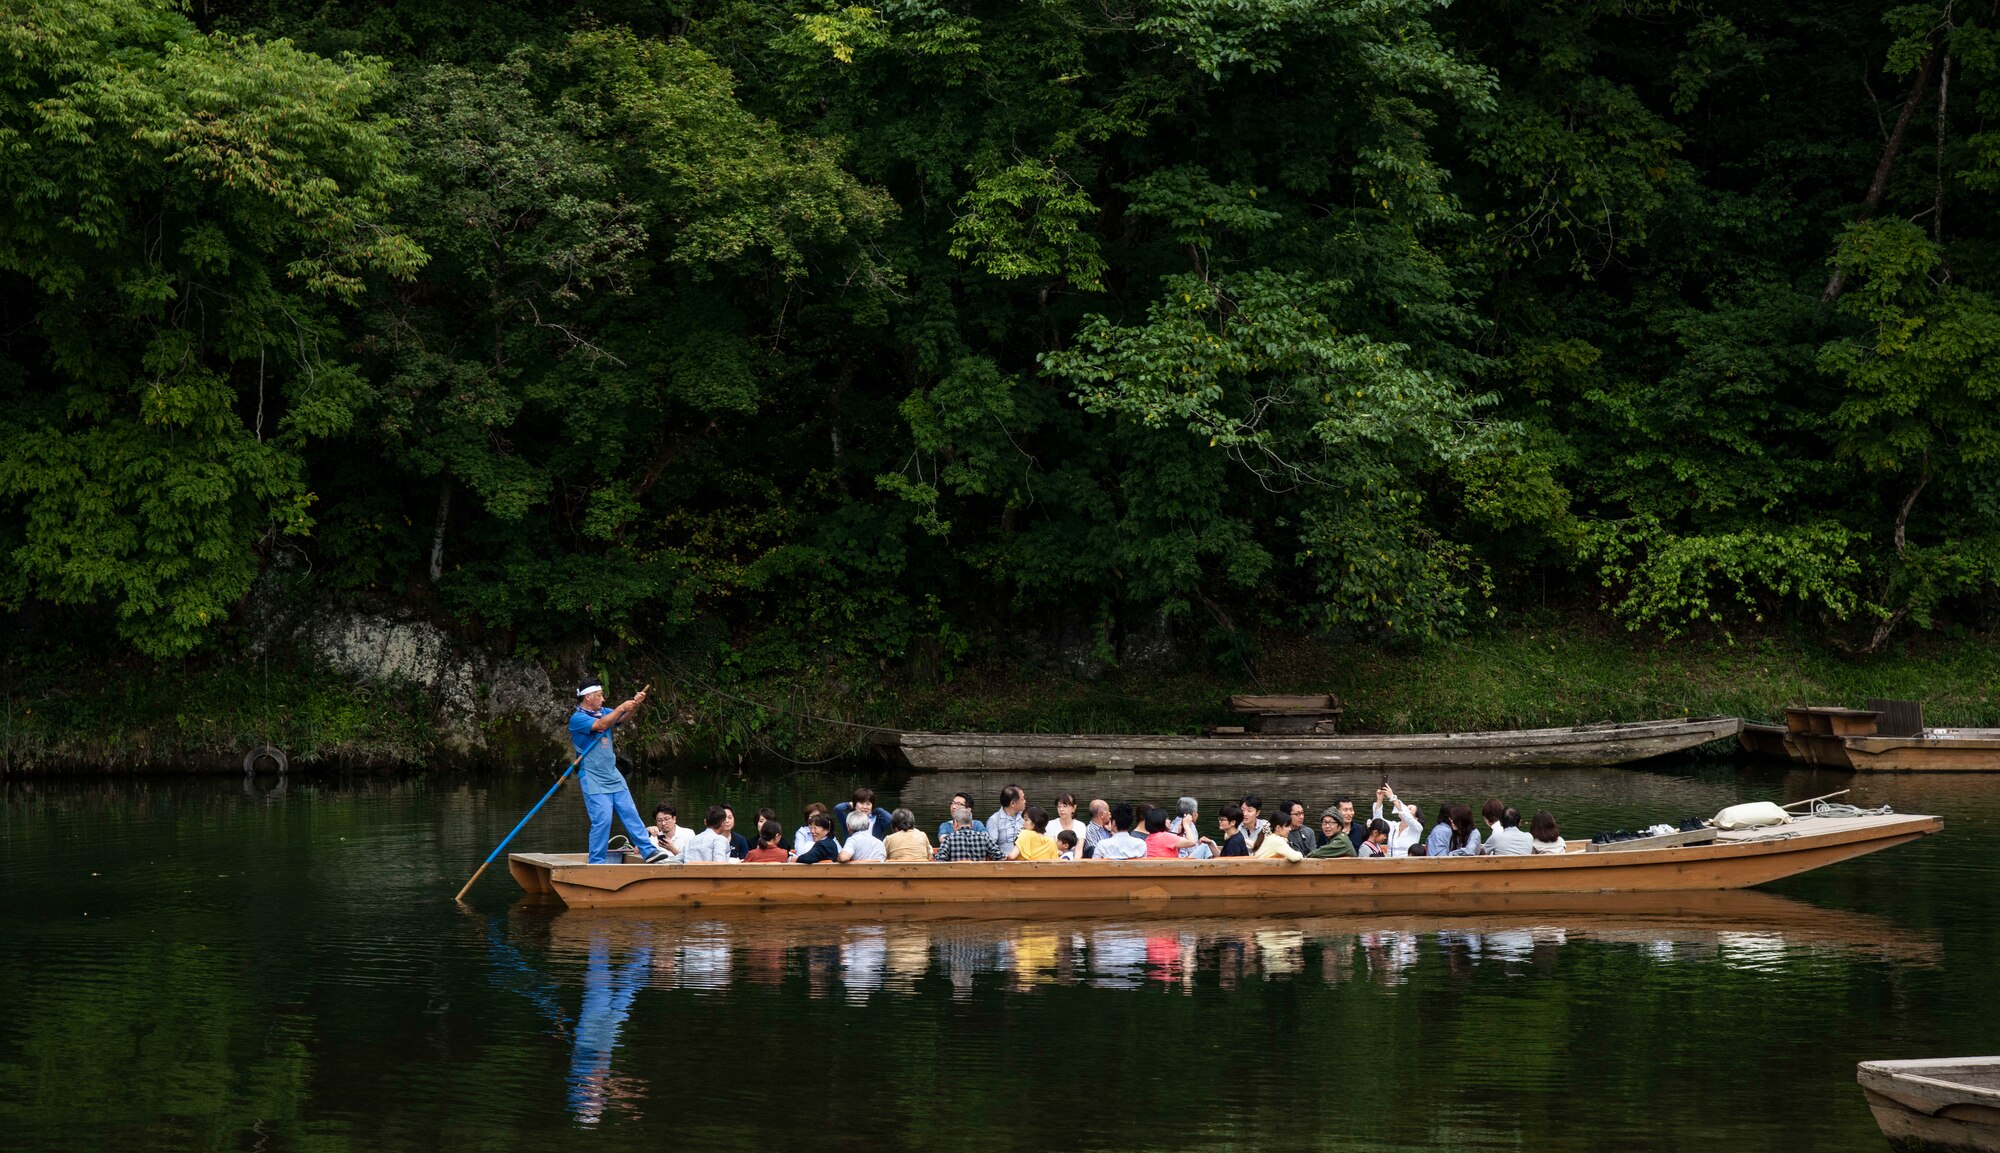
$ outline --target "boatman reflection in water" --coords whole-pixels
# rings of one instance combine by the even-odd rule
[[[647,695],[642,692],[612,709],[603,709],[604,692],[601,679],[586,679],[578,687],[579,704],[569,720],[569,731],[575,750],[584,756],[580,766],[581,789],[589,821],[588,863],[607,864],[607,846],[614,814],[624,826],[631,843],[645,852],[646,864],[666,861],[671,855],[655,846],[616,762],[611,729],[634,714]]]
[[[596,1124],[611,1100],[636,1101],[641,1095],[636,1086],[612,1075],[611,1066],[620,1031],[629,1015],[637,992],[647,979],[653,952],[648,943],[635,948],[628,959],[614,968],[610,959],[610,944],[604,934],[592,934],[584,977],[584,992],[576,1023],[568,1087],[570,1107],[575,1120],[581,1124]]]

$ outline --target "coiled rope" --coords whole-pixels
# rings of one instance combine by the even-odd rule
[[[1813,817],[1846,818],[1893,815],[1893,806],[1887,804],[1871,808],[1866,808],[1849,804],[1816,800],[1805,815]]]

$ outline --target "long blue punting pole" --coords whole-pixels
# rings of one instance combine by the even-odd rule
[[[584,758],[612,729],[608,727],[601,732],[571,760],[561,776],[489,855],[456,896],[455,901],[462,901],[465,894],[518,833],[562,786]],[[643,694],[651,688],[649,684],[639,691]]]

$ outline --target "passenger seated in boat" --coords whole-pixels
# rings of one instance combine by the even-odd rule
[[[1094,856],[1096,848],[1103,840],[1115,834],[1109,803],[1102,799],[1092,799],[1089,804],[1089,825],[1085,830],[1082,842],[1082,855],[1086,858]]]
[[[791,853],[780,845],[783,835],[782,826],[774,820],[766,820],[759,826],[759,843],[745,855],[745,863],[784,863],[790,860]]]
[[[1387,855],[1395,857],[1406,856],[1410,848],[1424,838],[1421,818],[1415,806],[1405,804],[1394,792],[1386,780],[1376,791],[1376,798],[1371,811],[1371,818],[1386,822],[1391,829]],[[1390,809],[1385,813],[1385,800]]]
[[[693,838],[681,858],[689,864],[736,863],[730,852],[730,840],[725,828],[727,813],[726,806],[712,804],[706,814],[704,831]]]
[[[1485,855],[1492,855],[1491,843],[1495,834],[1499,831],[1501,818],[1506,806],[1499,799],[1489,797],[1483,804],[1481,810],[1481,819],[1486,827],[1480,854]]]
[[[1314,859],[1353,858],[1356,854],[1355,847],[1341,818],[1339,806],[1331,806],[1322,812],[1321,823],[1322,841],[1307,857]]]
[[[800,825],[795,831],[792,847],[795,856],[802,855],[810,849],[815,839],[812,834],[814,816],[829,813],[828,807],[820,802],[811,802],[804,807]]]
[[[1530,855],[1533,851],[1533,838],[1520,828],[1521,815],[1518,810],[1510,806],[1503,810],[1500,820],[1500,826],[1486,846],[1484,852],[1488,855]]]
[[[1144,858],[1147,853],[1147,844],[1143,839],[1133,834],[1135,815],[1131,805],[1119,804],[1112,809],[1111,818],[1116,832],[1098,843],[1094,855],[1097,860],[1131,860]]]
[[[1145,857],[1155,859],[1178,859],[1185,849],[1199,844],[1198,838],[1191,834],[1180,834],[1169,830],[1169,816],[1163,808],[1153,807],[1146,814]]]
[[[962,804],[970,811],[973,800],[969,793],[960,792],[953,794],[948,812]],[[937,838],[940,844],[951,829],[952,822],[948,820],[940,823],[937,834]],[[972,827],[983,832],[987,831],[985,823],[975,818],[972,823]]]
[[[873,835],[873,814],[852,809],[847,816],[847,838],[838,855],[840,863],[866,863],[885,861],[886,852],[882,841]]]
[[[1000,807],[986,820],[985,830],[993,835],[995,842],[1005,857],[1011,859],[1014,855],[1015,840],[1024,826],[1023,815],[1027,801],[1024,790],[1018,786],[1009,784],[1002,789],[999,798]]]
[[[1451,816],[1454,806],[1447,803],[1440,803],[1438,810],[1438,819],[1431,829],[1425,842],[1428,856],[1437,857],[1448,855],[1454,827],[1451,821]]]
[[[1447,808],[1446,815],[1450,825],[1450,835],[1444,854],[1439,854],[1434,850],[1431,855],[1466,856],[1475,856],[1480,854],[1483,842],[1470,807],[1464,804],[1452,804]]]
[[[1357,853],[1361,844],[1366,840],[1366,830],[1362,822],[1358,822],[1355,806],[1351,797],[1341,796],[1336,798],[1335,803],[1342,826],[1346,829],[1350,843]]]
[[[821,805],[819,811],[811,813],[806,831],[810,843],[805,851],[795,854],[794,863],[809,865],[825,862],[839,862],[839,844],[833,836],[833,820]]]
[[[1195,843],[1180,849],[1179,856],[1190,859],[1209,859],[1218,854],[1218,847],[1213,840],[1201,836],[1199,829],[1199,815],[1198,800],[1193,797],[1183,796],[1177,801],[1178,814],[1168,822],[1168,831],[1177,835],[1195,837]]]
[[[1247,857],[1249,853],[1248,844],[1241,830],[1242,812],[1240,805],[1234,802],[1223,804],[1218,819],[1219,834],[1222,842],[1219,857]]]
[[[730,841],[730,856],[737,861],[744,860],[750,847],[749,843],[745,837],[735,831],[736,817],[732,806],[724,804],[725,820],[720,830]]]
[[[1065,792],[1058,797],[1056,803],[1056,817],[1042,830],[1052,838],[1057,837],[1064,830],[1074,832],[1080,848],[1087,833],[1088,823],[1078,816],[1078,807],[1076,799],[1072,793]]]
[[[655,824],[647,829],[655,846],[678,859],[694,837],[692,831],[678,825],[676,808],[672,805],[661,801],[656,807]]]
[[[1389,856],[1388,847],[1391,831],[1387,821],[1375,817],[1366,826],[1367,835],[1356,855],[1363,858],[1377,858]]]
[[[869,815],[871,822],[870,832],[878,839],[885,838],[891,831],[891,816],[876,807],[873,790],[866,787],[857,787],[851,795],[850,801],[837,804],[832,811],[837,831],[848,828],[848,816],[855,811]]]
[[[1240,803],[1242,815],[1240,828],[1245,838],[1246,845],[1254,845],[1261,834],[1269,830],[1270,822],[1261,815],[1264,805],[1262,797],[1252,794],[1243,798]]]
[[[951,819],[940,841],[937,859],[948,862],[973,861],[996,861],[1001,859],[1001,853],[992,836],[973,818],[969,803],[957,803],[951,809]]]
[[[1295,800],[1281,801],[1281,806],[1286,815],[1288,843],[1303,854],[1308,855],[1320,845],[1317,832],[1308,825],[1305,807],[1302,802]]]
[[[1328,841],[1343,828],[1337,805],[1331,805],[1322,811],[1318,824],[1318,836],[1315,851],[1319,848],[1325,847]]]
[[[1254,859],[1267,859],[1278,858],[1294,862],[1302,860],[1304,856],[1290,845],[1287,838],[1288,829],[1281,827],[1275,822],[1279,820],[1288,821],[1282,814],[1276,814],[1273,823],[1250,844],[1249,856]]]
[[[1566,843],[1561,836],[1558,824],[1552,814],[1546,810],[1539,810],[1530,822],[1530,831],[1532,838],[1531,854],[1562,854],[1567,852]]]
[[[1057,859],[1061,861],[1071,861],[1079,859],[1078,840],[1075,832],[1065,828],[1057,833],[1055,839],[1059,851]]]
[[[914,814],[906,808],[897,808],[891,815],[891,834],[883,841],[887,860],[891,862],[932,860],[935,851],[927,834],[916,827]]]
[[[1026,807],[1022,814],[1023,827],[1008,858],[1027,861],[1056,860],[1059,853],[1055,840],[1046,834],[1048,819],[1046,811],[1040,805]]]

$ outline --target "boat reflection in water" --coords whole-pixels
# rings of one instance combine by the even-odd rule
[[[1247,980],[1285,978],[1313,963],[1327,980],[1363,979],[1390,983],[1428,954],[1456,967],[1492,963],[1532,963],[1571,940],[1624,944],[1660,961],[1702,959],[1737,968],[1762,969],[1804,951],[1832,949],[1902,964],[1933,964],[1940,948],[1935,937],[1867,914],[1828,909],[1762,891],[1719,892],[1459,900],[1432,911],[1399,901],[1394,912],[1359,903],[1353,909],[1297,908],[1263,901],[1249,918],[1225,905],[1119,903],[1024,919],[1014,909],[847,907],[829,910],[572,910],[524,901],[515,908],[523,938],[532,940],[544,930],[552,959],[583,957],[587,981],[620,981],[645,956],[643,983],[656,988],[719,991],[738,981],[770,985],[801,979],[813,995],[863,1000],[878,992],[907,992],[923,980],[944,980],[962,991],[983,975],[1020,990],[1053,983],[1122,988],[1187,986],[1206,973],[1225,987]],[[630,989],[620,983],[601,996],[607,1006],[629,1006]],[[629,959],[615,966],[603,959],[607,951]]]
[[[641,988],[716,995],[738,987],[801,987],[809,997],[862,1003],[880,995],[911,995],[921,983],[969,998],[977,984],[1023,992],[1056,985],[1187,993],[1200,984],[1223,989],[1309,974],[1328,984],[1360,981],[1391,988],[1427,961],[1451,976],[1469,975],[1480,967],[1550,964],[1558,950],[1576,941],[1628,947],[1660,965],[1694,961],[1759,971],[1830,950],[1901,965],[1933,965],[1941,952],[1937,938],[1870,915],[1829,909],[1761,891],[1715,893],[1633,894],[1527,900],[1461,899],[1440,908],[1328,908],[1259,904],[1253,918],[1228,905],[1172,902],[1065,908],[1062,916],[1024,919],[1004,906],[758,911],[567,910],[558,904],[525,900],[486,926],[490,981],[534,1003],[570,1048],[568,1100],[575,1122],[594,1125],[608,1109],[635,1115],[643,1086],[614,1072],[614,1053]],[[572,997],[556,974],[580,974],[583,990],[573,1021],[563,1009]]]

